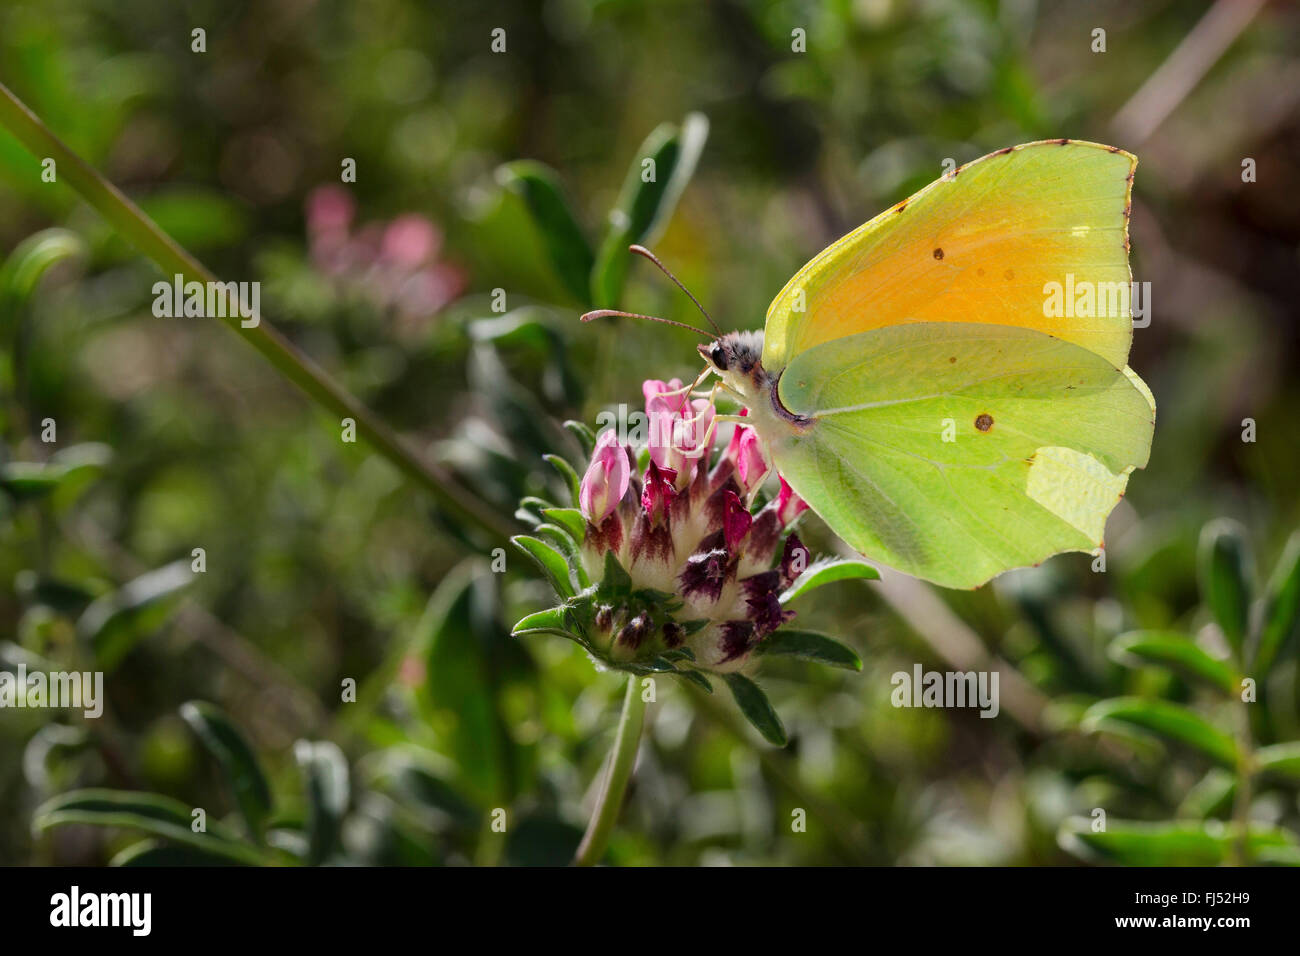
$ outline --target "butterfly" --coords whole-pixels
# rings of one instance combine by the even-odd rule
[[[824,249],[791,279],[769,306],[764,330],[724,333],[698,348],[718,389],[745,407],[746,416],[717,416],[753,427],[777,471],[841,539],[869,559],[950,588],[973,588],[1010,569],[1039,563],[1058,552],[1102,549],[1106,519],[1123,495],[1131,472],[1147,464],[1155,421],[1155,398],[1127,363],[1133,334],[1128,228],[1136,157],[1116,147],[1063,139],[1007,147],[955,169]]]

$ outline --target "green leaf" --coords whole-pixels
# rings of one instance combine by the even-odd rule
[[[1300,741],[1290,741],[1260,748],[1255,754],[1256,765],[1260,771],[1285,779],[1293,783],[1300,783]]]
[[[547,454],[542,457],[553,466],[564,479],[570,492],[572,504],[576,504],[579,500],[580,482],[579,477],[569,462],[559,455]]]
[[[173,799],[156,794],[102,789],[84,789],[60,794],[38,807],[33,818],[33,829],[38,832],[70,824],[86,824],[135,830],[233,862],[256,865],[266,862],[266,858],[260,851],[239,841],[218,822],[207,820],[207,832],[192,831],[192,809]]]
[[[250,837],[260,842],[265,823],[273,808],[272,797],[269,785],[253,750],[240,731],[221,710],[206,702],[192,701],[181,706],[180,713],[220,765],[247,827]]]
[[[60,228],[51,228],[32,235],[20,242],[0,267],[0,334],[9,334],[16,319],[17,311],[34,293],[41,278],[49,268],[65,260],[81,257],[85,254],[85,243],[76,233]]]
[[[1105,730],[1108,723],[1116,722],[1149,731],[1196,749],[1229,768],[1235,767],[1237,762],[1237,748],[1233,738],[1183,706],[1159,699],[1132,697],[1123,697],[1100,701],[1087,709],[1081,722],[1087,730]]]
[[[629,244],[653,242],[670,217],[681,194],[692,176],[707,137],[708,121],[700,114],[690,114],[680,130],[672,124],[663,124],[654,130],[641,145],[629,169],[617,202],[609,217],[609,227],[597,258],[592,278],[594,302],[598,307],[611,308],[618,304],[630,262]],[[651,168],[654,174],[653,181],[645,181]]]
[[[676,676],[698,687],[708,693],[713,694],[713,689],[712,684],[701,672],[694,670],[677,670]]]
[[[855,579],[879,579],[879,573],[875,568],[863,562],[851,559],[831,559],[817,562],[807,568],[780,597],[780,604],[786,604],[814,589],[836,581]]]
[[[547,578],[558,595],[563,598],[573,597],[575,591],[569,577],[569,564],[563,555],[550,545],[540,539],[525,535],[520,535],[510,538],[513,544],[532,558]]]
[[[35,462],[14,461],[0,465],[0,487],[18,502],[34,500],[52,493],[58,486],[62,476],[62,469]]]
[[[135,578],[119,589],[94,601],[81,615],[77,623],[77,634],[92,647],[98,668],[110,672],[139,640],[160,628],[173,606],[173,598],[194,580],[189,561],[179,560]]]
[[[1213,767],[1188,792],[1178,809],[1178,816],[1184,818],[1205,819],[1215,816],[1225,815],[1231,811],[1233,798],[1236,792],[1237,779],[1235,774],[1221,768]]]
[[[515,624],[512,630],[512,635],[518,635],[522,633],[547,630],[552,631],[563,631],[566,627],[566,609],[561,605],[528,615]]]
[[[239,865],[239,861],[207,853],[194,848],[159,843],[153,840],[143,840],[128,847],[116,854],[108,864],[112,867],[202,867]]]
[[[1300,619],[1300,530],[1290,536],[1270,580],[1264,601],[1261,632],[1254,659],[1254,668],[1261,678],[1266,675],[1282,649],[1293,634]]]
[[[1135,866],[1213,866],[1228,860],[1233,852],[1234,829],[1216,821],[1194,822],[1187,821],[1151,823],[1117,820],[1109,820],[1104,832],[1093,832],[1091,819],[1073,818],[1063,822],[1057,840],[1064,849],[1084,859]],[[1253,826],[1247,840],[1248,852],[1255,853],[1294,846],[1296,839],[1286,832],[1272,827]]]
[[[446,780],[432,769],[401,753],[386,770],[394,793],[424,810],[431,811],[442,816],[451,824],[469,830],[477,829],[481,821],[482,813]]]
[[[1233,668],[1225,662],[1213,658],[1186,636],[1175,632],[1151,631],[1133,631],[1121,635],[1112,641],[1108,649],[1109,656],[1118,663],[1131,667],[1153,664],[1164,666],[1204,681],[1228,694],[1233,694],[1237,688],[1238,680]]]
[[[862,661],[855,651],[829,636],[816,632],[784,628],[770,635],[759,644],[757,653],[764,656],[789,656],[855,671],[862,671]]]
[[[596,436],[588,426],[581,422],[574,420],[567,420],[563,423],[563,427],[570,431],[578,440],[582,449],[584,458],[590,458],[595,447]]]
[[[1201,534],[1198,556],[1198,567],[1201,595],[1231,646],[1239,655],[1248,627],[1251,596],[1251,561],[1245,541],[1244,529],[1236,522],[1228,519],[1219,519],[1206,525]]]
[[[779,717],[765,694],[757,684],[737,672],[722,675],[742,713],[767,741],[782,748],[787,742],[787,734]]]
[[[501,617],[500,575],[491,574],[480,560],[467,560],[446,576],[430,600],[414,636],[409,656],[425,663],[426,679],[417,689],[416,699],[422,720],[432,732],[438,750],[450,757],[459,772],[455,782],[478,803],[488,806],[503,806],[528,785],[526,775],[532,773],[533,750],[517,742],[503,713],[503,704],[517,688],[533,693],[537,670],[522,641],[513,639]]]
[[[607,551],[605,555],[604,573],[601,584],[602,590],[616,592],[631,590],[631,577],[619,562],[612,551]]]
[[[595,256],[561,189],[555,172],[540,162],[525,160],[505,164],[497,169],[498,183],[521,197],[537,227],[541,240],[553,267],[564,288],[581,304],[590,305],[591,274]]]
[[[542,514],[549,521],[564,528],[576,544],[580,544],[585,539],[587,521],[578,509],[570,508],[549,508],[543,510]]]
[[[333,742],[298,740],[294,748],[295,757],[303,774],[308,806],[308,863],[318,865],[332,858],[340,849],[342,824],[347,808],[350,790],[347,764],[341,750]]]

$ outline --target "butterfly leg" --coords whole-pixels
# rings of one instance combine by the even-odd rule
[[[668,396],[676,395],[693,396],[695,391],[707,378],[712,370],[710,367],[706,366],[699,376],[690,385],[660,393],[661,395]],[[677,407],[676,411],[681,412],[684,404],[687,400],[687,397],[683,397],[682,401]]]

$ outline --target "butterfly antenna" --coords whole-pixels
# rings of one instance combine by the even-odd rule
[[[629,251],[648,259],[658,268],[683,292],[688,296],[708,322],[712,326],[717,338],[723,334],[711,316],[698,300],[670,270],[648,249],[638,244],[629,245]]]
[[[585,313],[581,317],[581,322],[589,322],[596,319],[610,317],[621,317],[647,320],[671,325],[687,329],[710,338],[717,338],[712,332],[684,323],[660,317],[643,314],[607,309],[602,309]]]

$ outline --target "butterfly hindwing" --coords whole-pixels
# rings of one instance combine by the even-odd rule
[[[1009,568],[1036,563],[1059,551],[1096,549],[1101,543],[1105,520],[1123,493],[1129,472],[1147,461],[1155,421],[1150,391],[1131,372],[1080,346],[1037,331],[1012,326],[945,322],[911,324],[867,331],[802,350],[780,377],[777,394],[788,410],[812,420],[810,425],[769,442],[778,471],[842,539],[868,557],[948,587],[972,587]]]

